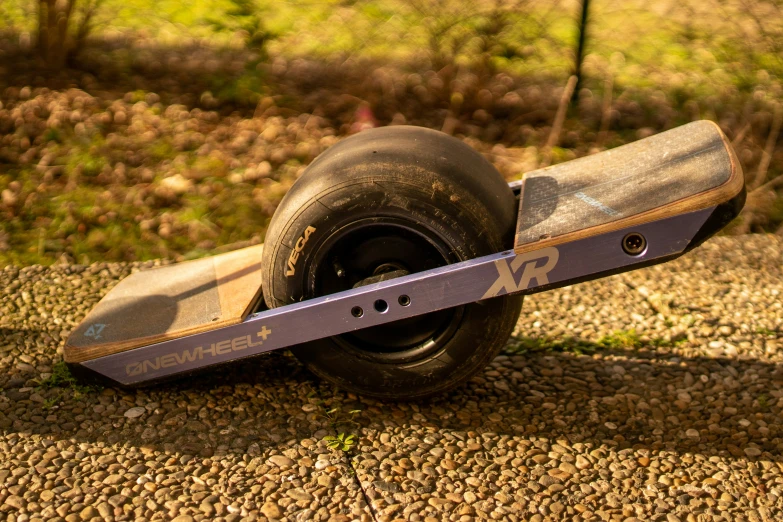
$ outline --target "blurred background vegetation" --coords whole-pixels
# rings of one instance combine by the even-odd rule
[[[196,257],[262,241],[269,218],[290,185],[315,156],[342,137],[368,127],[402,123],[427,126],[458,136],[487,156],[508,179],[518,179],[524,172],[623,144],[696,119],[714,119],[733,142],[744,169],[750,193],[746,209],[726,233],[765,232],[783,234],[783,150],[780,145],[783,62],[783,0],[204,0],[188,3],[171,0],[0,0],[0,265]]]

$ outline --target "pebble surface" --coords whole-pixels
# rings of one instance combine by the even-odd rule
[[[717,237],[676,262],[527,297],[515,337],[485,371],[449,395],[418,403],[383,403],[338,391],[314,379],[289,354],[275,353],[193,378],[139,390],[39,386],[55,371],[66,337],[93,305],[122,277],[154,263],[37,266],[0,268],[0,518],[17,522],[39,520],[391,520],[578,520],[637,521],[780,520],[783,515],[783,304],[783,242],[773,236]],[[357,445],[345,452],[328,447],[323,438],[336,428],[357,434]],[[539,339],[538,349],[525,349],[526,339]],[[631,337],[630,344],[606,341]]]

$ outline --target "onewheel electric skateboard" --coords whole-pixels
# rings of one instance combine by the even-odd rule
[[[668,261],[689,251],[726,225],[741,210],[745,196],[743,174],[731,147],[715,123],[699,121],[618,148],[526,174],[521,181],[508,184],[483,157],[461,142],[437,131],[411,127],[390,127],[366,131],[345,139],[319,156],[289,191],[271,220],[264,245],[133,274],[110,291],[73,332],[65,345],[65,360],[75,370],[128,386],[140,385],[287,347],[316,374],[348,390],[383,398],[415,398],[441,393],[461,383],[485,366],[499,351],[517,323],[524,295]]]

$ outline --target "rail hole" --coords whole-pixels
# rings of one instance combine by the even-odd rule
[[[374,308],[377,312],[382,313],[383,313],[387,312],[389,308],[388,304],[385,300],[381,299],[379,299],[374,302]]]
[[[363,310],[360,306],[355,306],[351,309],[351,313],[354,317],[359,318],[363,316]]]
[[[401,306],[406,307],[410,305],[411,301],[410,297],[407,295],[400,295],[398,299],[398,302]]]

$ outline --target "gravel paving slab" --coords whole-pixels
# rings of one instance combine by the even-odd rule
[[[677,262],[528,297],[515,337],[484,372],[450,395],[419,403],[385,403],[345,394],[315,380],[288,354],[273,354],[194,378],[140,390],[86,388],[68,381],[59,364],[63,341],[88,310],[123,276],[153,263],[73,265],[0,269],[0,519],[17,520],[396,520],[774,520],[783,518],[783,366],[782,241],[772,235],[714,239]],[[342,432],[357,434],[357,444],[343,452],[323,437]]]

